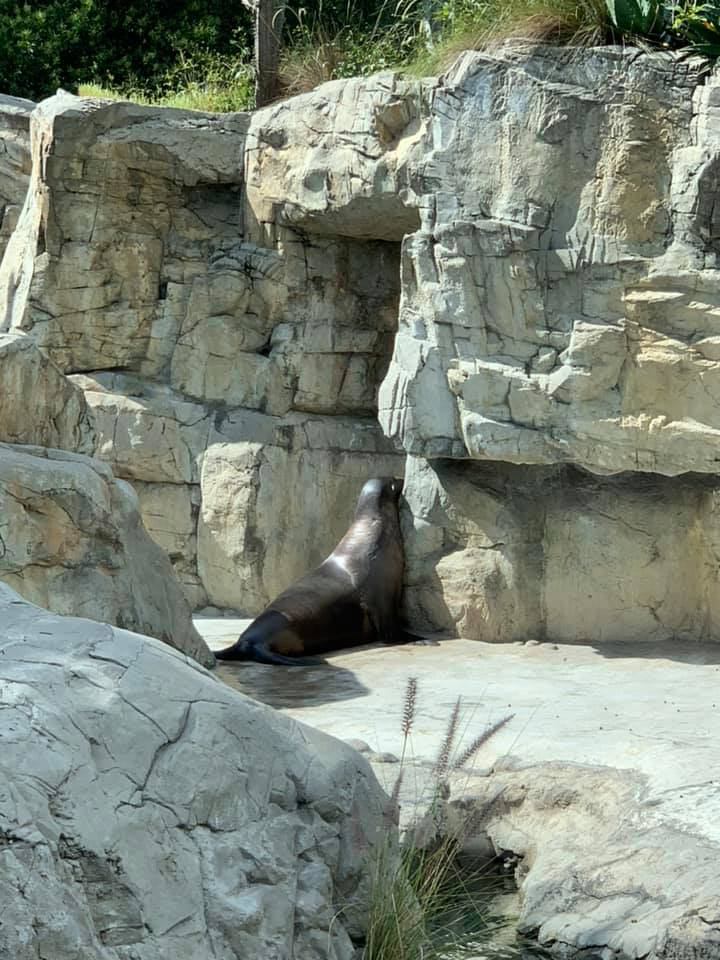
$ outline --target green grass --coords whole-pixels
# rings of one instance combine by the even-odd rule
[[[446,70],[463,51],[485,49],[508,39],[573,46],[584,46],[606,42],[610,37],[610,25],[604,0],[448,0],[441,9],[436,34],[437,40],[430,46],[419,50],[406,66],[409,72],[415,75],[432,75]]]
[[[368,926],[362,960],[436,960],[456,942],[460,943],[471,934],[482,939],[507,926],[507,919],[494,916],[489,909],[496,889],[484,863],[470,870],[457,859],[462,845],[461,833],[448,831],[444,815],[444,804],[449,795],[448,776],[460,771],[473,760],[483,745],[512,718],[507,716],[484,730],[462,751],[455,749],[464,712],[459,698],[451,712],[432,767],[428,796],[415,798],[414,806],[424,810],[422,816],[408,827],[398,849],[392,838],[380,850],[373,865]],[[403,743],[399,771],[391,796],[391,806],[397,810],[418,702],[418,682],[410,677],[404,696],[401,725]]]
[[[306,92],[326,81],[394,69],[416,77],[443,73],[463,51],[488,49],[507,38],[577,47],[618,41],[653,46],[683,47],[712,56],[720,55],[720,0],[672,2],[660,0],[383,0],[371,19],[359,5],[362,0],[348,0],[343,13],[325,13],[321,3],[312,16],[300,7],[281,58],[281,83],[285,97]],[[253,76],[249,51],[242,48],[234,59],[207,52],[181,58],[152,90],[139,83],[112,89],[82,84],[80,94],[195,110],[222,112],[252,109],[254,103]],[[423,10],[432,9],[431,23],[424,19]]]
[[[128,101],[135,103],[209,112],[232,112],[252,109],[254,105],[254,84],[252,67],[246,59],[228,59],[209,54],[189,59],[181,57],[177,65],[165,75],[162,82],[157,88],[149,90],[138,84],[116,89],[99,86],[91,83],[78,85],[79,96]]]

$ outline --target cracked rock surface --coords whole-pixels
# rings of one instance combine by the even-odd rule
[[[31,168],[29,141],[30,114],[36,105],[31,101],[11,96],[0,95],[0,261],[9,239],[17,223],[27,190]]]
[[[149,638],[103,624],[51,614],[24,601],[8,587],[0,583],[0,901],[0,956],[21,960],[192,960],[203,958],[283,960],[352,960],[353,938],[362,935],[366,897],[364,859],[383,832],[386,800],[365,760],[345,745],[232,691],[186,657]]]

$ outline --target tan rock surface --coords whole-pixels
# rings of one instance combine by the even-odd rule
[[[94,420],[82,390],[71,382],[28,336],[16,333],[0,334],[0,440],[12,443],[26,443],[92,454],[95,443]]]
[[[106,465],[83,456],[37,447],[0,444],[0,578],[30,601],[60,613],[72,613],[156,636],[209,666],[214,659],[193,626],[189,609],[164,552],[152,541],[142,525],[137,498],[128,483],[114,479]]]
[[[29,183],[31,168],[31,156],[29,139],[30,115],[35,106],[32,101],[0,94],[0,262],[7,243],[17,223]]]

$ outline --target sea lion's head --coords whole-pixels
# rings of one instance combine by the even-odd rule
[[[403,489],[403,478],[381,477],[367,480],[363,487],[358,500],[356,515],[369,510],[379,510],[388,505],[397,506]]]

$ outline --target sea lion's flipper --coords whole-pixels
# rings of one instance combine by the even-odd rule
[[[219,651],[214,651],[215,658],[218,660],[241,660],[250,659],[246,649],[247,648],[241,637],[231,646]]]
[[[222,660],[243,660],[272,665],[299,666],[323,665],[324,661],[302,656],[302,643],[289,625],[287,617],[277,610],[266,610],[255,619],[232,646],[215,653],[216,658]],[[297,656],[288,656],[286,652],[295,653],[297,650]]]

